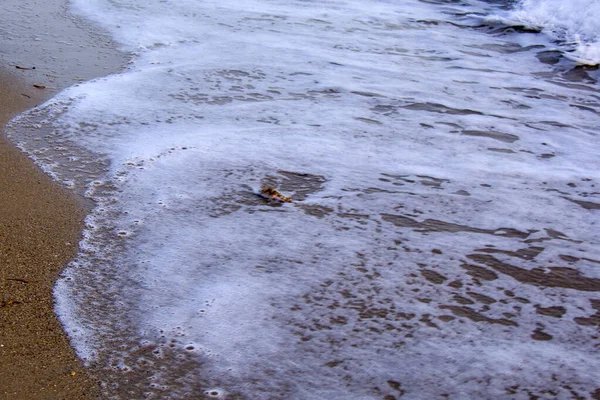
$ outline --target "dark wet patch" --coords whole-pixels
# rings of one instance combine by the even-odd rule
[[[562,73],[562,77],[572,82],[582,82],[593,83],[591,84],[597,83],[596,79],[591,77],[588,72],[590,70],[594,71],[599,68],[596,66],[577,66],[573,68],[566,72]]]
[[[452,321],[456,319],[456,317],[451,315],[442,315],[437,317],[438,319],[444,322],[448,322]]]
[[[476,311],[469,307],[463,306],[442,305],[438,308],[442,309],[446,309],[452,312],[455,316],[467,318],[476,322],[486,322],[492,324],[498,324],[508,326],[518,326],[517,322],[504,318],[496,319],[488,317]]]
[[[525,298],[521,297],[514,297],[514,300],[519,302],[523,304],[527,304],[531,303],[531,301]]]
[[[464,50],[460,50],[459,49],[460,53],[472,56],[479,57],[491,58],[492,57],[491,55],[480,52],[468,51]]]
[[[510,149],[496,148],[487,148],[488,151],[491,151],[500,153],[511,154],[516,153],[516,152]]]
[[[482,72],[487,73],[493,73],[512,74],[516,74],[518,73],[504,70],[485,68],[472,68],[456,66],[451,66],[446,69],[451,70],[472,71]],[[495,87],[490,87],[493,88]]]
[[[484,25],[488,30],[488,34],[499,35],[508,35],[516,33],[539,33],[540,29],[535,27],[523,25],[518,25],[506,26],[502,25],[499,27],[494,25],[490,26]]]
[[[490,131],[468,130],[463,130],[461,134],[466,136],[485,137],[500,141],[507,143],[512,143],[520,139],[518,136],[506,133],[495,131]]]
[[[380,113],[384,115],[388,116],[394,113],[397,113],[397,107],[392,105],[377,105],[370,109],[374,112]]]
[[[356,117],[355,119],[362,122],[370,124],[379,125],[383,124],[382,123],[382,122],[373,119],[360,117]]]
[[[352,94],[354,94],[366,97],[384,97],[386,96],[377,93],[360,91],[351,91]]]
[[[559,231],[550,228],[546,228],[545,230],[550,237],[556,239],[569,240],[574,242],[575,243],[580,243],[582,242],[576,241],[574,241],[571,239],[565,234]]]
[[[486,269],[486,268],[475,265],[463,263],[460,266],[468,271],[467,274],[477,279],[487,280],[490,281],[498,279],[498,276],[496,272]]]
[[[553,65],[558,63],[562,58],[562,53],[559,51],[553,50],[549,50],[551,51],[541,51],[536,54],[536,56],[541,63]]]
[[[294,201],[303,201],[310,195],[323,189],[323,184],[327,181],[324,176],[282,170],[278,170],[276,176],[267,176],[263,179],[262,184],[264,186],[271,186],[286,194],[290,193]]]
[[[420,183],[426,186],[429,186],[437,188],[441,188],[441,185],[444,183],[451,182],[447,179],[437,178],[429,176],[419,175],[417,175],[417,178],[420,178]]]
[[[597,89],[595,88],[591,85],[590,86],[583,84],[574,83],[570,83],[554,80],[549,80],[547,81],[555,85],[572,89],[585,91],[596,92]],[[587,109],[587,111],[591,111],[596,112],[592,109]],[[557,98],[564,99],[564,97],[555,97]],[[577,107],[577,105],[574,105],[570,104],[570,106],[574,106]]]
[[[427,219],[420,222],[414,219],[400,215],[388,214],[380,214],[383,220],[391,223],[399,227],[404,227],[413,228],[420,232],[450,232],[454,233],[461,232],[470,232],[486,234],[491,234],[496,236],[513,237],[524,239],[528,237],[530,233],[516,230],[511,228],[483,229],[432,219]]]
[[[501,102],[506,104],[510,106],[515,109],[519,109],[522,110],[527,109],[531,109],[532,107],[526,104],[521,103],[515,100],[509,99],[511,100],[502,100]]]
[[[553,336],[545,332],[538,328],[531,334],[531,338],[535,340],[544,341],[548,341],[553,339]]]
[[[334,212],[333,208],[328,207],[324,206],[308,204],[293,204],[298,208],[302,210],[305,214],[317,217],[317,218],[321,218]]]
[[[497,302],[497,300],[491,297],[484,295],[483,294],[470,291],[469,290],[466,294],[468,295],[477,301],[477,302],[489,305]]]
[[[577,317],[573,320],[578,324],[584,326],[600,326],[600,300],[596,299],[591,299],[590,301],[592,308],[598,312],[588,317]]]
[[[381,173],[382,177],[378,179],[381,180],[379,181],[390,183],[395,186],[404,186],[408,184],[412,184],[419,183],[422,185],[432,187],[438,189],[442,189],[443,184],[451,182],[450,180],[443,178],[439,178],[431,176],[425,175],[405,175],[393,174]],[[363,191],[366,193],[368,191],[372,192],[377,191],[395,193],[388,190],[379,189],[375,188],[369,188]],[[410,194],[415,194],[410,192],[404,192]]]
[[[587,201],[573,199],[568,197],[562,197],[565,199],[577,204],[585,209],[590,210],[600,210],[600,203],[591,202]]]
[[[525,399],[529,400],[550,399],[561,399],[582,400],[586,400],[586,397],[573,389],[570,385],[566,384],[557,385],[555,376],[553,375],[552,382],[553,380],[553,389],[546,389],[542,390],[538,389],[522,388],[518,385],[516,385],[504,388],[506,394],[513,395],[521,394],[519,396],[511,396],[510,399]],[[561,392],[563,393],[568,392],[567,396],[560,396]]]
[[[369,219],[369,215],[368,214],[364,214],[350,213],[344,212],[346,213],[337,213],[337,216],[348,219],[354,220],[363,225],[366,224],[368,219]]]
[[[209,211],[208,214],[211,217],[219,217],[231,214],[239,210],[244,206],[254,206],[266,204],[269,202],[265,199],[260,197],[253,192],[249,186],[246,190],[234,191],[226,193],[222,196],[209,199],[207,200],[215,204]]]
[[[426,279],[431,282],[435,284],[441,284],[445,282],[445,281],[449,279],[445,276],[435,271],[427,269],[424,269],[420,271],[423,276]]]
[[[319,95],[323,97],[332,98],[334,98],[341,97],[337,95],[341,93],[341,90],[340,90],[336,88],[326,88],[328,89],[316,90],[311,90],[307,91],[308,98],[309,97]]]
[[[524,241],[524,243],[534,243],[541,242],[554,239],[568,241],[574,243],[583,243],[580,241],[571,239],[565,234],[559,231],[550,228],[546,228],[544,229],[548,235],[549,236],[545,238],[529,239]]]
[[[563,261],[571,263],[576,262],[582,259],[577,257],[566,255],[561,254],[560,256],[559,254],[559,259],[560,257]]]
[[[326,366],[330,368],[333,368],[343,363],[343,361],[341,360],[333,360],[323,364]]]
[[[505,89],[509,91],[519,93],[523,93],[527,97],[536,98],[540,96],[540,94],[544,92],[544,90],[538,88],[516,87],[512,87],[508,86],[510,87],[503,87],[503,89]]]
[[[451,115],[484,115],[481,112],[468,109],[459,109],[448,107],[444,105],[436,103],[414,103],[401,107],[403,108],[411,110],[433,112],[446,114]]]
[[[526,260],[533,260],[546,248],[542,247],[537,247],[533,246],[527,248],[516,250],[518,251],[508,251],[499,249],[489,248],[485,248],[477,249],[474,251],[483,253],[494,254],[504,254],[513,257],[515,257]]]
[[[395,174],[381,173],[381,175],[386,177],[391,178],[398,180],[401,180],[408,183],[415,183],[415,180],[413,179],[409,179],[410,175],[403,175]]]
[[[419,320],[419,321],[424,323],[426,326],[439,329],[439,326],[432,321],[431,322],[431,317],[433,317],[429,314],[424,314]]]
[[[561,194],[568,194],[567,192],[561,191],[557,189],[553,188],[547,188],[543,190],[549,192],[555,192]],[[539,158],[543,158],[543,154],[539,156]]]
[[[556,318],[562,318],[562,317],[566,312],[567,311],[565,307],[559,306],[544,307],[536,306],[536,313],[541,315],[548,316]]]
[[[516,43],[508,43],[504,44],[495,44],[473,45],[467,47],[493,51],[502,54],[510,54],[527,51],[538,48],[544,48],[544,46],[540,45],[522,46]]]
[[[548,125],[549,126],[561,128],[573,128],[573,126],[569,125],[556,121],[539,121],[538,124]],[[545,143],[542,144],[546,145]]]
[[[460,130],[461,130],[464,128],[460,125],[452,122],[440,121],[436,121],[437,124],[449,126],[449,127],[454,128]]]
[[[454,295],[452,299],[456,302],[460,304],[467,305],[471,305],[476,303],[472,300],[468,298],[458,295]]]
[[[400,382],[393,380],[388,380],[387,383],[390,387],[398,392],[398,396],[400,397],[405,394],[405,392],[402,388],[401,386],[402,386]]]
[[[435,61],[448,62],[457,60],[457,58],[446,57],[438,56],[432,56],[416,55],[418,58],[429,61]]]
[[[414,22],[426,25],[432,25],[436,26],[440,24],[440,21],[436,20],[415,20]]]
[[[600,291],[600,279],[582,276],[578,270],[565,267],[548,267],[549,272],[541,268],[536,268],[529,270],[521,268],[502,262],[494,257],[489,255],[479,254],[471,254],[466,257],[476,262],[484,264],[523,283],[544,287],[556,287],[567,288],[582,291]]]
[[[363,190],[363,192],[367,194],[378,193],[400,193],[397,191],[388,190],[377,188],[371,187]]]
[[[449,283],[448,282],[448,286],[454,288],[459,289],[463,287],[463,283],[459,280],[455,280]]]

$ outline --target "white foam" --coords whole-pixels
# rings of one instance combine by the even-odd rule
[[[556,39],[571,45],[574,51],[566,52],[566,56],[582,64],[596,65],[600,63],[600,3],[594,0],[576,0],[567,2],[559,0],[522,0],[515,9],[509,14],[509,18],[531,27],[540,28]]]

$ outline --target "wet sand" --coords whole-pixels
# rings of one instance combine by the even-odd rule
[[[73,196],[57,187],[22,154],[7,143],[4,139],[0,139],[0,247],[0,393],[7,399],[89,398],[96,394],[95,383],[86,376],[69,345],[53,313],[52,284],[62,266],[74,253],[83,214],[81,206]],[[0,122],[4,124],[9,116],[32,105],[38,97],[23,83],[5,73],[0,76]],[[23,97],[20,92],[28,93],[32,98]]]
[[[76,357],[53,312],[52,286],[63,265],[72,257],[77,248],[85,210],[81,199],[59,186],[37,168],[2,135],[0,137],[0,397],[7,399],[77,399],[98,398],[100,394],[96,379],[87,372]],[[81,81],[118,71],[125,64],[125,56],[117,52],[113,43],[99,34],[97,29],[84,22],[68,17],[63,0],[23,2],[13,0],[4,0],[0,6],[0,14],[3,18],[0,39],[0,127],[4,126],[11,117],[44,101],[61,89]]]

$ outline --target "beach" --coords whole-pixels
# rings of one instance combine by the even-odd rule
[[[1,9],[8,22],[1,29],[0,53],[11,78],[13,101],[26,107],[48,100],[7,123],[6,136],[67,191],[48,183],[39,194],[30,192],[42,175],[32,175],[19,197],[4,208],[24,234],[7,225],[11,238],[27,242],[20,256],[12,255],[2,312],[24,326],[25,305],[39,313],[44,302],[14,288],[44,292],[49,322],[56,315],[88,377],[64,341],[63,354],[26,361],[39,369],[49,360],[71,359],[72,365],[47,367],[54,375],[43,387],[75,387],[73,397],[98,395],[116,399],[393,399],[598,398],[597,359],[600,278],[598,125],[600,120],[598,16],[580,18],[595,0],[490,1],[350,0],[335,2],[272,0],[123,0],[69,0],[72,12],[106,30],[121,50],[130,54],[126,69],[113,44],[82,20],[68,19],[59,1],[42,16],[39,9],[12,0]],[[15,265],[32,266],[31,253],[49,275],[42,285],[40,272],[18,272]],[[63,233],[36,228],[45,240],[33,245],[31,222],[44,222]],[[15,358],[23,362],[27,346],[12,342]],[[46,324],[30,323],[36,345]],[[14,384],[24,391],[12,397],[35,396],[26,382]],[[10,185],[25,179],[21,169]],[[18,374],[11,360],[2,363]],[[27,199],[43,199],[39,207]]]
[[[62,267],[75,253],[79,239],[85,208],[83,200],[51,180],[11,143],[2,134],[0,138],[0,263],[0,396],[5,399],[77,399],[96,398],[99,394],[96,380],[87,373],[71,348],[53,311],[52,286]],[[24,5],[16,1],[5,1],[0,6],[0,11],[3,17],[3,34],[0,39],[0,126],[4,126],[15,115],[43,102],[62,89],[78,82],[119,70],[124,63],[124,57],[116,51],[110,42],[94,31],[92,27],[67,16],[64,1],[35,1]]]

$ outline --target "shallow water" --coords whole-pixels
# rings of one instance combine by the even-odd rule
[[[597,67],[575,65],[570,44],[527,27],[508,25],[514,8],[500,3],[392,1],[276,1],[218,2],[109,0],[74,4],[77,11],[105,26],[135,59],[124,72],[72,88],[15,122],[13,137],[47,171],[95,201],[80,252],[56,285],[57,311],[80,357],[106,375],[105,392],[116,398],[388,399],[397,398],[587,398],[600,393],[596,380],[600,291],[598,134],[600,106]],[[291,203],[270,202],[257,194],[267,185],[294,199]]]

